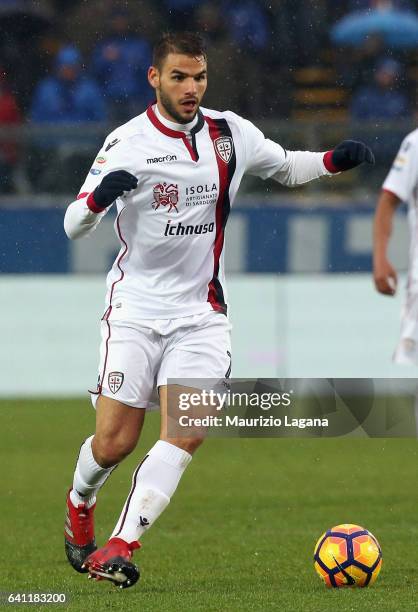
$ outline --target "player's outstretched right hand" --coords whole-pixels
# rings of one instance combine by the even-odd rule
[[[138,179],[130,173],[124,170],[119,170],[108,173],[103,179],[93,192],[94,203],[101,208],[105,208],[109,206],[126,191],[130,191],[136,188],[138,183]]]

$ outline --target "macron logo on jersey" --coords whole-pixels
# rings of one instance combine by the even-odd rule
[[[177,156],[168,154],[165,156],[161,157],[147,158],[147,164],[161,163],[175,161],[177,160]]]

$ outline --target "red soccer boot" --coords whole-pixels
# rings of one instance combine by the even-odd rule
[[[89,570],[83,568],[83,564],[87,557],[93,553],[97,548],[94,535],[94,511],[96,504],[89,508],[83,503],[75,507],[71,501],[69,491],[67,495],[66,512],[64,531],[65,541],[65,550],[67,558],[69,562],[75,570],[81,573],[85,573]]]
[[[89,578],[94,578],[97,580],[105,579],[109,580],[121,588],[126,588],[134,585],[138,580],[140,576],[139,568],[135,564],[131,562],[134,550],[140,548],[140,543],[136,541],[128,543],[119,538],[111,538],[105,546],[96,550],[85,561],[83,566],[89,573]]]

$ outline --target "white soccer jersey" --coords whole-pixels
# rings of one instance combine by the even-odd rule
[[[138,188],[117,199],[117,215],[115,229],[121,244],[121,249],[107,277],[106,319],[169,319],[216,310],[226,314],[227,306],[223,268],[224,232],[229,213],[244,174],[249,173],[265,179],[271,177],[286,185],[294,186],[331,173],[324,167],[323,153],[286,151],[278,144],[264,137],[261,131],[248,121],[231,112],[220,112],[202,108],[190,126],[179,126],[164,119],[154,104],[144,112],[110,134],[96,158],[77,199],[67,209],[64,225],[68,237],[75,238],[86,235],[96,227],[107,211],[98,212],[89,196],[107,173],[117,170],[125,170],[138,177]]]
[[[408,220],[410,231],[409,274],[409,280],[408,284],[410,288],[416,283],[415,291],[418,291],[418,220],[417,216],[418,200],[418,128],[407,135],[403,141],[389,173],[383,184],[383,189],[391,192],[408,205]]]

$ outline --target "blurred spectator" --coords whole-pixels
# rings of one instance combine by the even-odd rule
[[[348,4],[353,10],[335,23],[330,30],[330,38],[337,48],[339,55],[337,62],[342,78],[342,83],[349,88],[355,88],[361,85],[366,85],[374,79],[373,71],[377,61],[385,55],[408,60],[408,51],[416,49],[418,42],[418,16],[410,10],[410,3],[391,0],[371,0],[366,2],[362,0],[357,0]],[[350,54],[350,62],[347,61],[347,49]]]
[[[152,53],[149,43],[138,35],[130,33],[130,21],[128,12],[123,9],[117,9],[112,12],[109,25],[110,31],[107,37],[95,47],[92,57],[92,72],[104,89],[110,120],[120,123],[140,114],[154,98],[152,90],[147,82],[147,71],[152,62]]]
[[[376,121],[380,120],[395,121],[399,119],[407,118],[409,111],[409,105],[407,97],[403,92],[397,90],[397,85],[401,75],[401,67],[398,62],[390,58],[385,58],[378,63],[375,70],[374,81],[369,85],[361,87],[355,94],[352,100],[351,107],[351,115],[353,119],[360,121]]]
[[[387,50],[383,37],[377,33],[369,36],[363,43],[356,47],[349,49],[350,57],[350,62],[347,62],[347,48],[342,47],[337,50],[336,63],[337,69],[340,79],[340,84],[351,90],[356,90],[373,82],[376,65],[380,58],[384,57]]]
[[[73,46],[66,46],[60,50],[57,56],[55,66],[55,75],[42,79],[38,84],[35,90],[30,112],[30,116],[33,122],[42,122],[65,123],[93,121],[103,121],[107,117],[102,93],[94,80],[82,74],[81,55],[77,48]]]
[[[359,88],[353,97],[350,110],[352,119],[357,122],[373,122],[374,126],[379,128],[379,134],[373,147],[378,163],[389,163],[396,152],[402,133],[395,129],[390,123],[410,118],[411,114],[409,102],[406,94],[398,88],[402,72],[401,64],[390,58],[383,58],[376,66],[373,83]]]
[[[12,141],[0,139],[0,193],[9,193],[13,191],[13,172],[18,156],[18,149],[16,144]],[[5,72],[0,67],[0,127],[18,125],[22,120],[21,115],[17,105],[16,100],[8,85]]]
[[[95,81],[82,73],[81,54],[75,46],[66,46],[60,50],[56,58],[54,75],[46,77],[39,82],[35,90],[29,117],[34,124],[65,124],[69,126],[89,122],[103,122],[106,118],[106,111],[103,94]],[[40,191],[51,191],[59,184],[61,191],[73,189],[82,172],[87,169],[90,152],[88,148],[96,144],[96,139],[85,135],[82,130],[72,127],[68,133],[46,133],[36,139],[30,160],[28,173],[33,186]]]

